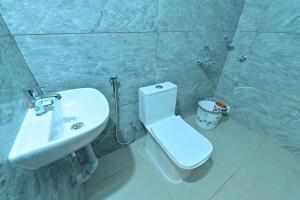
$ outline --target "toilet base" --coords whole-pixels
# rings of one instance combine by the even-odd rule
[[[180,168],[176,165],[174,163],[150,134],[148,132],[146,140],[145,149],[147,153],[150,160],[153,164],[160,172],[166,179],[172,183],[178,183],[182,182],[182,180],[190,174],[191,170],[187,170]]]

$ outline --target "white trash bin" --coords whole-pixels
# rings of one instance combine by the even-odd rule
[[[202,100],[204,101],[199,101],[198,104],[196,119],[196,122],[200,128],[207,129],[209,130],[215,128],[220,120],[221,120],[223,114],[229,112],[229,106],[225,103],[221,101],[207,100]]]

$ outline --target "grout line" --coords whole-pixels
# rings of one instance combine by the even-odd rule
[[[201,32],[202,33],[209,33],[207,32],[209,31],[199,30],[161,30],[158,32],[166,33],[170,32],[171,33],[179,33],[183,32],[182,33],[188,32],[195,33],[193,32],[197,33]],[[208,30],[214,32],[228,33],[228,30],[220,30],[216,29],[210,29],[212,30]]]
[[[208,200],[212,200],[216,195],[216,193],[217,195],[220,190],[221,192],[221,190],[229,181],[230,180],[231,180],[235,173],[234,173],[227,179],[226,180],[217,190]]]
[[[223,187],[224,189],[224,187],[237,173],[243,166],[244,168],[244,166],[250,158],[249,157],[255,153],[259,151],[258,150],[262,147],[262,145],[265,143],[266,139],[264,139],[253,152],[248,155],[248,159],[245,159],[242,163],[232,174],[222,185],[209,199],[210,200],[212,200]],[[226,171],[226,170],[221,167],[222,169]]]
[[[238,85],[233,88],[234,91],[234,89],[243,88],[253,88],[269,94],[270,95],[276,95],[278,97],[284,98],[289,100],[290,101],[294,101],[298,102],[299,100],[299,99],[292,97],[288,95],[284,95],[279,93],[274,93],[271,91],[267,90],[263,88],[258,88],[257,86],[249,85],[246,83],[240,83],[240,79],[238,82],[239,82]],[[231,81],[233,79],[225,78]],[[240,84],[244,84],[245,85],[240,85]]]
[[[110,174],[102,179],[99,179],[102,177],[97,176],[99,177],[94,177],[97,178],[97,182],[96,180],[95,183],[90,187],[93,187],[97,185],[102,182],[104,182],[111,178],[112,177],[113,177],[121,173],[127,169],[129,167],[135,164],[133,163],[126,163],[126,164],[121,167],[121,168],[116,170],[116,171],[111,174]]]
[[[150,31],[142,31],[124,32],[120,31],[120,32],[113,31],[111,32],[107,31],[101,32],[64,32],[58,33],[60,32],[54,33],[56,32],[50,33],[11,33],[12,36],[38,36],[57,35],[88,35],[107,34],[139,34],[145,33],[143,34],[156,33],[165,33],[163,32],[169,33],[167,32],[174,33],[178,33],[183,32],[181,33],[190,32],[205,32],[202,30],[159,30],[158,25],[158,16],[157,18],[157,25],[156,30]],[[237,27],[235,33],[237,32],[262,33],[269,34],[267,33],[282,34],[289,34],[300,35],[300,32],[294,32],[274,31],[254,31],[248,30],[250,31],[244,30],[238,30]],[[216,29],[211,31],[215,32],[228,32],[226,31],[222,31]]]
[[[236,32],[238,31],[238,29],[240,22],[241,17],[244,12],[245,6],[247,0],[245,0],[242,7],[240,14],[240,15],[235,26],[234,32],[233,33],[233,37],[231,39],[232,41],[234,37]]]
[[[153,31],[135,32],[78,32],[52,33],[14,33],[10,35],[18,37],[19,36],[42,36],[61,35],[93,35],[110,34],[143,34],[167,33],[184,33],[188,32],[195,33],[204,33],[204,31],[202,30],[175,30],[167,31],[169,30],[164,31],[160,31],[157,30]],[[212,30],[215,32],[225,32],[227,31]]]
[[[143,143],[143,148],[139,149],[140,153],[139,155],[141,156],[144,163],[153,171],[156,176],[155,178],[156,178],[161,185],[163,189],[167,194],[170,199],[171,200],[173,200],[171,193],[170,193],[162,180],[162,178],[165,178],[158,170],[154,164],[153,164],[149,155],[147,155],[147,153],[144,147],[145,147],[145,145],[147,138],[144,138],[145,141]]]
[[[157,0],[157,3],[156,8],[157,8],[156,12],[157,10],[156,15],[156,32],[159,32],[159,5],[160,1],[158,0]]]
[[[266,34],[285,34],[296,35],[300,35],[300,32],[292,32],[276,31],[254,31],[248,30],[250,31],[244,30],[237,30],[236,32],[251,33]]]
[[[35,83],[35,85],[39,85],[39,84],[30,67],[28,63],[20,49],[16,41],[14,36],[8,26],[1,14],[0,13],[0,18],[1,18],[3,23],[8,31],[9,34],[6,36],[10,36],[12,38],[13,42],[16,47],[17,50],[22,57],[22,59],[24,62],[27,68],[31,75],[31,76]]]
[[[227,63],[227,60],[229,56],[228,56],[230,53],[231,52],[227,49],[226,55],[227,54],[225,59],[224,60],[222,67],[219,73],[218,72],[218,76],[216,82],[214,83],[215,87],[213,93],[213,95],[215,98],[217,90],[219,84],[224,70]],[[246,0],[245,0],[242,7],[239,17],[236,23],[235,28],[233,32],[232,38],[230,38],[231,40],[232,42],[237,32],[239,26],[240,20],[244,10],[246,2]]]
[[[246,183],[244,186],[244,183],[242,183],[236,179],[235,178],[236,183],[239,183],[242,188],[246,191],[248,195],[251,195],[250,191],[246,188],[248,188],[248,186]],[[236,175],[238,171],[240,171],[241,168],[244,167],[250,158],[247,159],[246,159],[236,171],[235,171],[230,179],[231,179],[235,176],[233,175]],[[253,151],[251,155],[252,155],[257,152],[258,152],[261,147],[262,147],[266,140],[264,140],[258,147],[255,151]],[[250,157],[250,155],[248,156]]]
[[[265,144],[266,140],[263,136],[262,139],[263,137],[263,141],[257,146],[257,148],[250,153],[249,154],[247,157],[241,164],[234,172],[233,174],[235,174],[239,171],[240,171],[241,168],[244,167],[251,157],[261,149],[264,144]]]
[[[9,34],[5,34],[1,36],[0,35],[0,39],[3,39],[7,37],[11,37],[11,35]]]
[[[54,33],[15,33],[11,35],[16,36],[40,36],[57,35],[89,35],[106,34],[129,34],[146,33],[144,34],[151,33],[155,33],[155,31],[147,31],[143,32],[74,32]]]
[[[12,34],[12,37],[13,41],[16,46],[17,50],[22,57],[22,59],[27,67],[29,72],[30,72],[31,76],[32,77],[34,81],[37,86],[41,86],[40,85],[35,76],[33,73],[33,72],[30,66],[25,58],[25,57],[20,49],[20,47],[19,47],[17,42],[16,41],[14,36]]]
[[[159,37],[160,39],[159,34],[159,0],[157,0],[157,4],[156,8],[157,6],[156,21],[156,56],[155,60],[156,58],[155,71],[155,83],[158,83],[157,72],[158,67],[158,63],[159,47]]]
[[[257,30],[261,29],[262,26],[267,16],[267,14],[271,5],[272,5],[272,1],[268,1],[270,2],[267,2],[266,8],[264,13],[262,17],[261,17],[259,22],[257,24]]]
[[[249,190],[249,185],[244,183],[242,180],[236,179],[235,178],[235,182],[241,186],[248,195],[253,196],[253,195],[250,189]],[[266,142],[270,142],[271,141],[267,138],[263,137],[264,139],[261,143],[257,148],[256,150],[252,152],[252,155],[259,152],[261,149],[266,143]],[[264,194],[260,193],[256,192],[258,193],[255,193],[255,196],[258,197],[263,198]],[[243,164],[243,165],[247,164],[245,163],[251,158],[247,159]],[[277,147],[282,148],[278,144]],[[242,167],[241,165],[240,169]],[[286,151],[285,148],[284,150]],[[250,155],[248,156],[250,157]]]
[[[251,156],[258,152],[260,150],[267,140],[263,137],[262,136],[263,140],[257,147],[257,148],[250,153],[249,154],[247,157],[241,164],[232,174],[224,183],[209,199],[210,200],[212,200],[215,196],[229,181],[230,180],[238,173],[236,172],[239,172],[241,168],[243,168],[249,160]],[[221,168],[227,172],[227,170],[222,167]],[[245,186],[244,187],[245,189]]]

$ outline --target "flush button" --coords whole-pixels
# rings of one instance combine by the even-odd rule
[[[164,88],[163,87],[162,85],[156,85],[155,88],[160,89]]]

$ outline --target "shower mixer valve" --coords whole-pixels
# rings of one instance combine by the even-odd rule
[[[216,64],[215,59],[214,51],[213,47],[205,46],[203,50],[204,58],[204,60],[199,60],[197,61],[198,65],[199,65],[205,70],[212,70],[212,67]]]

